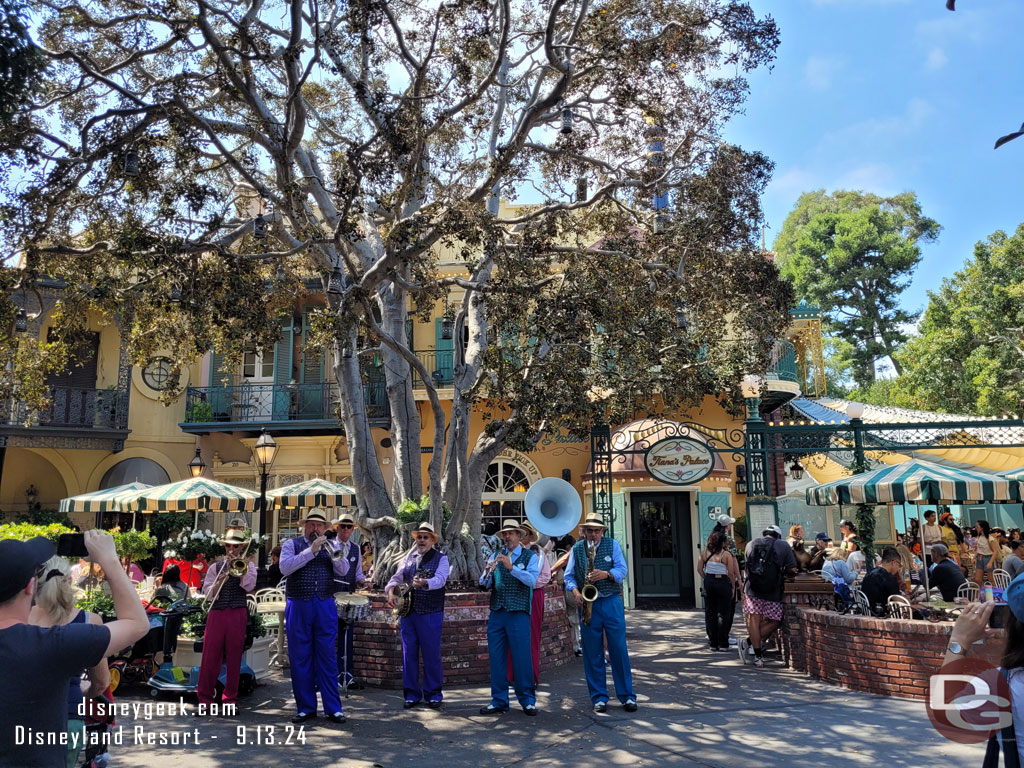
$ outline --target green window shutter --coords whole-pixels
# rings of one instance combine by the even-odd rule
[[[626,498],[624,493],[620,492],[611,494],[613,521],[609,523],[608,535],[618,541],[627,565],[627,576],[622,583],[624,604],[631,605],[631,599],[628,572],[632,567],[631,559],[627,547],[627,535]]]
[[[225,356],[212,350],[210,360],[208,402],[212,410],[214,419],[219,420],[230,417],[232,398],[230,388],[224,386],[223,380],[225,376],[230,376],[231,372],[225,369]],[[233,382],[229,381],[228,386]]]
[[[222,379],[224,374],[223,368],[225,359],[223,354],[212,351],[210,360],[209,381],[209,386],[214,387],[219,387],[223,385]]]
[[[287,386],[293,378],[293,347],[294,329],[291,317],[282,321],[280,338],[274,347],[273,420],[278,421],[288,420],[291,404],[291,393]]]
[[[301,335],[301,349],[300,386],[297,393],[296,415],[300,419],[324,419],[325,388],[323,385],[325,372],[325,356],[322,349],[312,347],[309,343],[311,332],[309,313],[303,313]]]
[[[451,384],[454,380],[454,339],[442,339],[442,318],[435,318],[435,361],[433,375],[435,384]]]

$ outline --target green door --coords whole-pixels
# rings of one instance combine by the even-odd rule
[[[681,598],[688,603],[693,603],[693,558],[690,548],[691,530],[688,493],[667,493],[663,494],[635,493],[630,495],[633,527],[635,583],[638,597],[662,597]]]
[[[454,360],[453,356],[454,340],[442,338],[442,318],[435,318],[435,367],[432,373],[435,384],[439,386],[452,384],[454,380]]]

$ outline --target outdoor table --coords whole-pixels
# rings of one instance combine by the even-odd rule
[[[271,664],[282,668],[288,667],[288,660],[285,645],[285,612],[286,604],[283,602],[266,602],[264,603],[257,603],[256,610],[258,614],[277,614],[278,621],[277,632],[277,637],[275,642],[274,653],[271,659]]]

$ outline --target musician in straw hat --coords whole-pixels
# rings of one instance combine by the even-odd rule
[[[335,583],[348,573],[349,563],[345,558],[332,559],[333,546],[324,535],[329,521],[321,509],[311,509],[303,519],[304,534],[285,542],[282,548],[280,564],[282,574],[287,577],[285,618],[292,686],[298,712],[291,722],[301,723],[316,717],[315,685],[319,687],[324,713],[335,723],[345,722],[338,690],[336,644],[338,615],[334,599]]]
[[[336,585],[336,591],[354,593],[357,588],[365,586],[365,578],[362,568],[361,548],[350,542],[355,526],[355,520],[351,514],[345,512],[331,522],[336,534],[337,547],[343,551],[349,564],[348,574],[346,578],[338,581]],[[354,646],[354,629],[347,632],[347,621],[338,617],[338,635],[337,660],[339,672],[339,682],[347,682],[347,690],[360,690],[364,688],[363,684],[355,679],[353,672]]]
[[[545,589],[551,578],[551,564],[547,556],[547,551],[539,545],[539,533],[529,521],[523,521],[520,526],[524,534],[521,541],[522,545],[528,548],[538,556],[540,565],[540,573],[532,592],[531,610],[530,614],[531,634],[530,640],[534,685],[539,684],[539,658],[545,603]],[[508,683],[514,683],[514,664],[510,651],[508,657]]]
[[[479,582],[491,591],[487,633],[491,686],[491,703],[479,710],[481,714],[501,714],[509,708],[507,669],[507,654],[511,651],[514,667],[514,686],[517,698],[527,716],[537,715],[535,688],[530,650],[530,617],[533,589],[540,574],[540,562],[536,554],[521,545],[522,530],[516,521],[506,520],[499,533],[504,546],[492,555]]]
[[[232,562],[241,557],[249,541],[239,529],[228,530],[220,542],[225,548],[226,555],[208,568],[202,592],[212,601],[206,622],[197,691],[199,703],[208,705],[216,701],[216,685],[223,662],[226,666],[226,680],[223,692],[223,702],[233,702],[237,700],[248,618],[247,595],[255,588],[257,575],[256,565],[249,561],[244,575],[238,576],[231,573]]]
[[[591,515],[586,518],[581,527],[585,538],[575,544],[571,551],[565,574],[565,589],[574,593],[578,605],[583,606],[581,588],[588,583],[595,585],[598,592],[597,599],[592,603],[590,623],[581,626],[585,675],[594,710],[600,713],[606,710],[608,698],[604,648],[606,642],[617,696],[627,712],[634,712],[637,708],[626,641],[626,630],[621,584],[627,573],[627,567],[619,543],[613,539],[604,537],[605,525],[599,516]],[[591,569],[588,548],[594,548],[593,566]]]
[[[386,587],[388,605],[396,607],[395,589],[402,584],[411,586],[412,612],[400,619],[400,626],[403,652],[403,675],[404,707],[408,710],[424,699],[432,709],[440,708],[442,701],[443,672],[441,654],[441,640],[445,598],[445,587],[450,570],[449,558],[436,548],[439,537],[430,523],[421,522],[413,532],[415,545],[402,562]],[[420,657],[423,665],[422,683],[419,675]]]

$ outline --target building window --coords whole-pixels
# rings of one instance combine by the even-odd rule
[[[250,350],[243,353],[242,374],[243,378],[259,380],[272,381],[274,377],[274,360],[272,354],[264,356],[263,354],[254,350]]]
[[[106,471],[100,483],[99,490],[104,490],[134,482],[140,482],[155,486],[167,484],[171,481],[166,471],[154,461],[147,458],[136,457],[122,460]]]
[[[524,517],[524,500],[530,484],[527,474],[519,467],[509,461],[496,461],[489,466],[482,496],[482,531],[489,535],[499,530],[503,519],[514,519],[520,522]]]
[[[176,383],[179,373],[170,359],[163,357],[158,357],[150,360],[142,371],[142,378],[145,384],[154,391],[162,392],[170,388]]]

